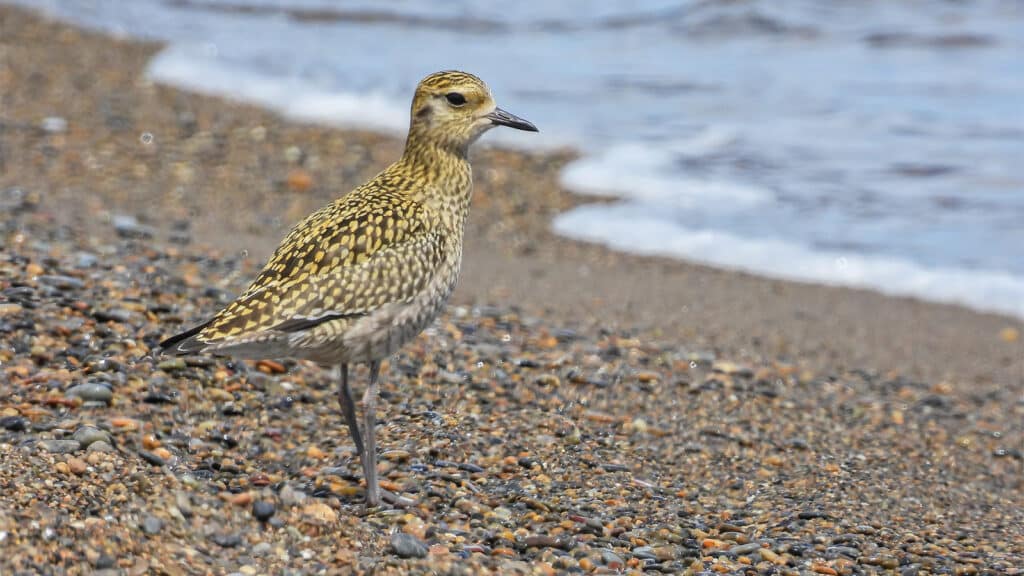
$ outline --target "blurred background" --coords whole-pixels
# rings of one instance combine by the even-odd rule
[[[303,121],[403,134],[410,92],[419,78],[438,69],[461,68],[484,77],[503,106],[541,126],[541,139],[499,132],[486,140],[513,147],[571,147],[582,154],[561,172],[562,183],[574,192],[615,197],[618,201],[583,205],[558,216],[552,226],[564,236],[607,244],[618,250],[665,255],[779,278],[862,287],[1024,316],[1024,106],[1024,9],[1019,1],[725,1],[721,0],[593,2],[579,0],[496,3],[487,1],[159,0],[112,2],[73,0],[18,1],[61,18],[121,35],[162,41],[168,44],[148,65],[148,77],[158,82],[256,103]]]

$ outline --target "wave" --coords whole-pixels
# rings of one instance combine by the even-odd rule
[[[749,238],[718,230],[687,228],[673,218],[672,212],[653,205],[633,203],[620,203],[609,205],[584,205],[558,216],[553,223],[554,230],[563,236],[604,245],[614,249],[631,253],[672,257],[779,279],[871,289],[890,295],[916,297],[932,301],[962,305],[981,311],[1007,314],[1024,319],[1024,278],[998,271],[922,266],[908,260],[881,256],[868,256],[851,252],[814,250],[799,244],[776,238]]]

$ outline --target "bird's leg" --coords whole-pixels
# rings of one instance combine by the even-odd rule
[[[375,434],[375,408],[377,396],[377,388],[380,364],[377,360],[369,363],[370,375],[369,384],[363,397],[364,411],[364,425],[366,445],[363,454],[364,477],[366,481],[366,503],[368,507],[377,507],[380,503],[380,490],[377,475],[377,464]]]
[[[339,381],[338,397],[342,413],[343,413],[352,438],[356,447],[357,456],[361,456],[364,452],[363,442],[361,437],[354,403],[349,384],[347,363],[338,365]]]

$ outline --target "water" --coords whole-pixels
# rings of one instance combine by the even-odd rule
[[[302,120],[403,133],[411,90],[419,78],[437,69],[458,68],[478,73],[488,82],[504,107],[537,123],[542,137],[498,130],[487,137],[509,146],[574,145],[585,153],[562,174],[565,184],[578,192],[619,197],[621,202],[577,208],[553,223],[559,233],[628,251],[666,255],[782,278],[864,287],[1024,316],[1024,20],[1024,4],[1016,0],[965,2],[931,0],[823,1],[525,1],[513,3],[467,0],[442,3],[410,0],[333,2],[325,0],[136,0],[132,2],[20,0],[72,21],[106,30],[171,42],[148,69],[154,80],[260,103]]]

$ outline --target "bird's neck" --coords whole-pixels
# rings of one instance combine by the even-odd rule
[[[437,214],[453,232],[461,235],[468,212],[472,189],[472,172],[467,156],[468,146],[454,146],[447,143],[429,139],[418,139],[411,133],[402,157],[398,163],[415,180],[411,192],[419,202],[433,209]]]

